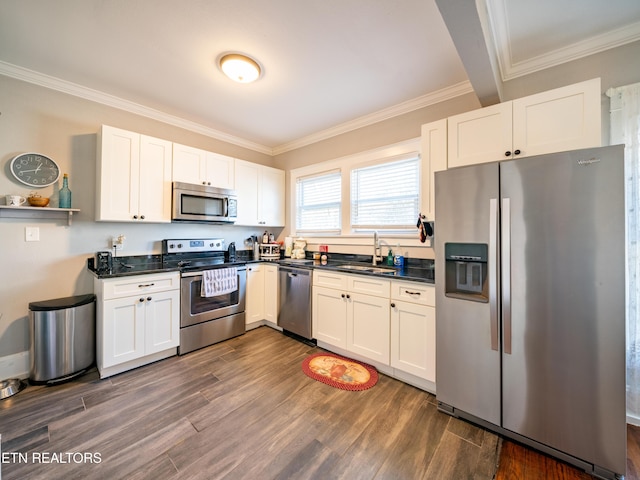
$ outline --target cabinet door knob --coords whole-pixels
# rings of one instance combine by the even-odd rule
[[[505,156],[509,157],[510,155],[511,157],[511,151],[506,151],[505,154]]]
[[[348,293],[346,296],[347,299],[350,299],[350,295]]]
[[[206,185],[206,182],[203,181],[202,184],[205,185]]]
[[[345,298],[345,294],[341,294],[341,297],[344,298]]]
[[[390,305],[392,308],[396,308],[394,307],[396,306],[395,303],[391,303]]]
[[[518,155],[522,152],[518,149],[514,151],[514,155]]]
[[[139,300],[139,302],[142,302],[140,303],[144,302],[145,299],[141,297]]]
[[[140,217],[141,220],[144,220],[145,218],[144,214],[143,216],[142,214]]]
[[[145,300],[150,301],[152,300],[152,297],[148,296],[150,297],[146,297],[148,298]]]
[[[139,218],[138,217],[137,215],[133,215],[133,219],[135,220]]]

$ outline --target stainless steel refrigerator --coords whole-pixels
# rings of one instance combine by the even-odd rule
[[[573,464],[601,478],[615,478],[626,473],[625,346],[625,231],[623,146],[609,146],[457,168],[435,173],[436,333],[436,375],[437,397],[440,410],[476,423]]]

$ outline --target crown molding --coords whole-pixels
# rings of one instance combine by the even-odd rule
[[[506,80],[526,75],[548,68],[579,59],[614,48],[619,47],[640,40],[640,22],[619,28],[597,36],[592,37],[587,39],[550,52],[547,54],[534,57],[526,61],[510,64],[502,77]]]
[[[274,156],[293,150],[361,128],[401,115],[466,94],[475,92],[469,81],[465,81],[457,84],[390,107],[355,119],[301,138],[291,142],[274,147],[273,152]]]
[[[264,154],[273,155],[272,148],[237,137],[173,115],[168,114],[152,108],[70,82],[8,63],[0,61],[0,74],[26,82],[84,99],[115,108],[181,128]]]
[[[273,148],[243,139],[167,113],[96,90],[31,70],[8,63],[0,61],[0,74],[26,82],[125,111],[168,124],[267,155],[273,156],[302,147],[385,120],[434,104],[473,92],[471,84],[467,81],[448,87],[356,119]]]
[[[512,53],[506,9],[506,0],[477,0],[484,1],[489,19],[488,25],[493,37],[493,44],[496,50],[495,55],[497,57],[502,80],[506,81],[579,59],[636,41],[640,40],[640,22],[621,27],[586,39],[529,59],[513,63],[512,58]]]

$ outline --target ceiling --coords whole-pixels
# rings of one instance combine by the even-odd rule
[[[451,16],[441,15],[435,0],[329,0],[312,2],[308,0],[88,0],[0,0],[0,73],[123,108],[269,154],[274,154],[472,91],[473,65],[462,56]],[[640,1],[631,0],[480,0],[480,15],[473,0],[437,0],[439,5],[454,5],[454,17],[477,16],[482,23],[485,39],[473,39],[474,45],[485,42],[498,70],[496,77],[502,81],[640,39]],[[253,84],[236,84],[222,75],[216,64],[217,56],[230,50],[251,54],[263,67],[263,77]]]

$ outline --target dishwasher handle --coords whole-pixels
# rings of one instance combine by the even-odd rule
[[[306,269],[301,269],[288,267],[284,267],[280,266],[278,270],[282,273],[286,273],[289,277],[295,277],[299,275],[302,276],[310,276],[311,271]]]

